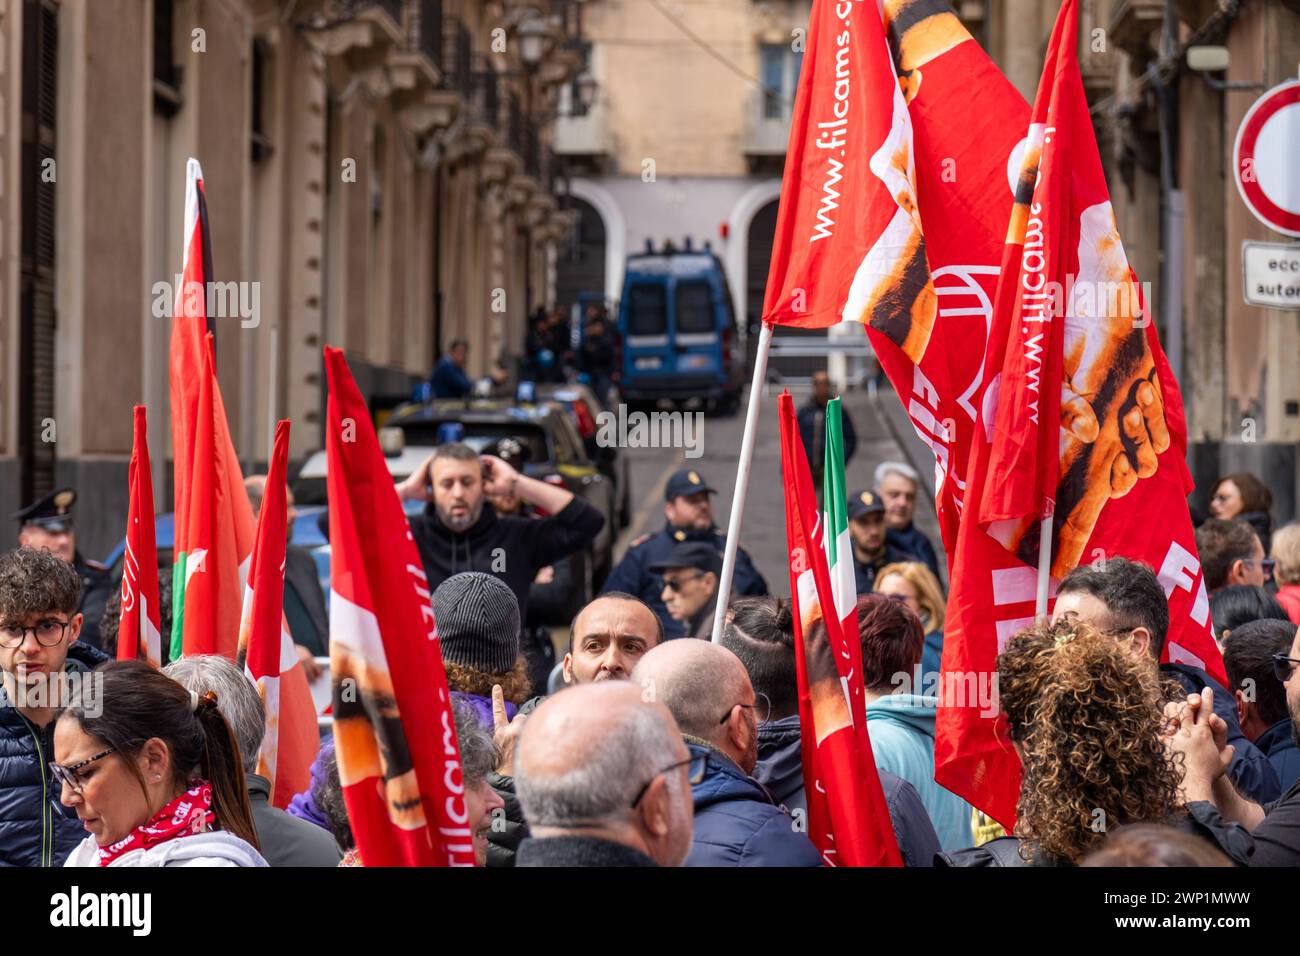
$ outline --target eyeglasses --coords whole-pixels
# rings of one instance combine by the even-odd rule
[[[752,708],[755,714],[756,722],[760,724],[766,723],[770,716],[771,710],[771,701],[766,695],[760,692],[755,692],[755,702],[751,704],[738,704],[727,710],[719,721],[719,725],[727,722],[735,706],[739,706],[743,708]]]
[[[683,766],[688,766],[688,783],[693,786],[701,782],[707,770],[709,756],[705,753],[694,754],[686,759],[672,764],[657,773],[640,788],[630,806],[634,810],[648,791],[653,782],[661,776]]]
[[[680,592],[684,583],[703,576],[702,572],[684,578],[664,578],[664,585],[675,593]]]
[[[32,632],[41,646],[51,647],[58,645],[62,640],[72,622],[53,619],[45,619],[30,627],[15,623],[0,624],[0,646],[11,649],[20,647],[24,641],[27,633]]]
[[[1291,658],[1287,654],[1272,654],[1273,668],[1274,673],[1278,680],[1284,683],[1288,682],[1295,670],[1297,666],[1300,666],[1300,659]]]
[[[57,781],[68,786],[78,794],[82,793],[84,783],[81,778],[79,771],[83,768],[115,752],[115,748],[109,748],[77,763],[70,765],[63,765],[50,761],[48,765],[52,774]]]

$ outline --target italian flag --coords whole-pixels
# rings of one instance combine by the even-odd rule
[[[119,660],[145,659],[155,668],[161,665],[160,605],[154,507],[151,480],[151,468],[147,443],[146,406],[136,405],[134,409],[134,444],[129,466],[129,498],[126,542],[124,556],[117,656]]]
[[[206,313],[206,284],[211,275],[210,247],[201,166],[192,158],[187,165],[185,232],[181,286],[176,291],[169,349],[169,381],[174,464],[174,559],[170,659],[197,653],[220,653],[233,659],[236,653],[243,589],[254,539],[254,523],[233,443],[216,374],[212,340]]]
[[[286,477],[290,423],[283,420],[277,423],[274,443],[243,602],[239,638],[239,657],[250,680],[256,685],[266,710],[266,731],[258,758],[257,773],[272,782],[271,804],[283,810],[295,795],[310,786],[310,767],[319,749],[318,723],[308,684],[283,616],[283,602],[287,524]]]
[[[826,546],[825,516],[819,512],[790,394],[785,391],[778,400],[787,540],[795,638],[802,761],[808,796],[808,834],[829,866],[902,866],[902,862],[867,733],[860,649],[855,618],[847,632],[840,609],[841,598],[835,593]],[[841,453],[838,474],[843,485],[843,462]],[[852,568],[842,557],[835,564]],[[823,613],[832,606],[835,614]]]
[[[841,400],[838,396],[828,402],[824,414],[825,449],[821,519],[835,612],[846,640],[857,637],[858,632],[856,612],[857,598],[851,539],[848,527],[844,447],[842,425]],[[845,690],[851,704],[850,714],[856,724],[859,715],[865,713],[865,702],[861,680],[854,684],[846,681]]]

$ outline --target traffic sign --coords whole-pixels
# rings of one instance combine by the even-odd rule
[[[1246,241],[1242,245],[1244,300],[1249,304],[1273,308],[1300,309],[1300,244],[1289,245]]]
[[[1235,177],[1240,195],[1251,212],[1269,228],[1289,236],[1300,236],[1300,137],[1300,80],[1292,80],[1271,88],[1250,107],[1239,128],[1233,152]]]

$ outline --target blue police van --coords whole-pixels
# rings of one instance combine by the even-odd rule
[[[703,399],[710,407],[731,410],[737,406],[744,374],[745,357],[739,338],[729,287],[720,261],[711,251],[675,250],[670,247],[663,251],[628,256],[619,308],[617,326],[621,343],[621,393],[626,402]]]

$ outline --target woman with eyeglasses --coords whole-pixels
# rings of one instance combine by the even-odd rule
[[[54,736],[55,759],[49,768],[61,785],[61,802],[75,811],[89,835],[71,854],[66,866],[267,866],[259,851],[237,743],[211,692],[201,698],[141,661],[114,661],[101,667],[58,718]]]
[[[874,592],[906,605],[920,620],[925,636],[921,662],[921,675],[939,674],[942,655],[946,604],[940,583],[928,566],[918,561],[901,561],[885,565],[878,573],[873,588]]]

